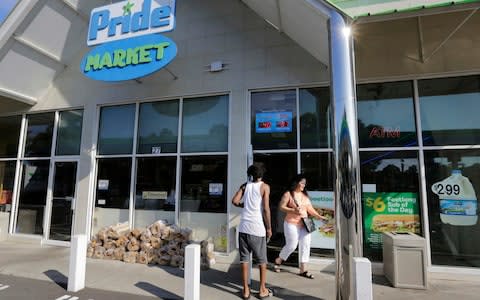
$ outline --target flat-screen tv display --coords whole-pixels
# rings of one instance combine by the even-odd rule
[[[280,112],[262,112],[256,113],[256,117],[255,124],[256,133],[265,133],[288,132],[292,132],[292,116],[293,116],[292,112],[284,111]]]

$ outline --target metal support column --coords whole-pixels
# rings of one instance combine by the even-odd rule
[[[355,100],[355,82],[352,40],[349,29],[343,16],[331,8],[328,24],[329,34],[331,85],[331,97],[333,105],[334,117],[335,189],[336,248],[336,262],[337,266],[336,275],[337,299],[353,299],[354,297],[351,261],[353,257],[362,257],[362,228],[361,217],[359,169],[360,165],[358,147],[357,122]]]

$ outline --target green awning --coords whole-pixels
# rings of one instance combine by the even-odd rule
[[[449,6],[473,3],[480,3],[480,0],[462,0],[444,1],[426,0],[422,1],[402,0],[326,0],[331,4],[347,14],[351,17],[355,18],[378,15],[385,15],[397,13],[413,12],[425,9],[444,7],[449,7]]]

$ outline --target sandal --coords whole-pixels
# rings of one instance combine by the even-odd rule
[[[271,289],[267,288],[267,294],[262,296],[262,294],[261,296],[259,292],[259,298],[262,299],[268,298],[272,296],[273,296],[273,291]]]
[[[250,290],[247,296],[244,295],[246,294],[242,294],[242,298],[245,300],[247,300],[251,298],[251,292]]]
[[[314,279],[314,275],[310,273],[307,271],[306,271],[302,273],[297,274],[300,276],[311,279]]]

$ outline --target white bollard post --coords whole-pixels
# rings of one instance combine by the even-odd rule
[[[86,235],[76,235],[72,237],[70,251],[69,270],[68,283],[67,290],[71,292],[77,292],[85,287],[86,260],[87,244],[87,239]]]
[[[354,287],[353,292],[355,300],[373,300],[372,283],[371,263],[367,258],[361,257],[353,257],[353,281],[354,279],[353,285]]]
[[[197,244],[190,244],[185,249],[185,258],[184,281],[184,300],[200,300],[200,251],[201,247]]]

